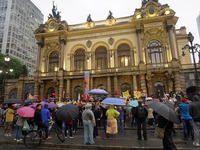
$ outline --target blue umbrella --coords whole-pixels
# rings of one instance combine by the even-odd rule
[[[109,93],[102,89],[94,89],[90,91],[89,90],[89,94],[96,95],[108,95]]]
[[[117,105],[127,105],[119,98],[107,98],[105,99],[100,103],[106,104]]]
[[[129,105],[133,107],[137,107],[138,105],[138,101],[136,100],[131,101],[128,105]],[[143,103],[142,105],[144,105]]]

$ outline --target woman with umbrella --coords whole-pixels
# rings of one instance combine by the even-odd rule
[[[111,134],[112,136],[112,140],[115,140],[115,135],[118,131],[117,126],[117,122],[116,118],[120,115],[120,113],[114,109],[114,105],[110,105],[110,108],[106,111],[107,121],[107,127],[106,134],[104,138],[105,139],[107,139],[108,134]]]

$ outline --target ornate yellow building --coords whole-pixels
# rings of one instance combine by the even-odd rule
[[[184,72],[190,72],[192,67],[190,55],[187,50],[186,57],[182,58],[182,48],[188,43],[187,38],[186,28],[174,29],[179,18],[175,16],[175,11],[170,9],[168,5],[162,5],[156,1],[151,0],[143,5],[141,8],[135,10],[134,15],[128,17],[118,18],[113,18],[112,13],[108,16],[108,19],[100,21],[93,21],[88,16],[88,22],[75,25],[68,25],[66,21],[61,21],[59,15],[55,13],[49,17],[49,20],[35,31],[35,36],[38,43],[38,62],[36,71],[34,77],[22,77],[18,80],[8,81],[6,91],[7,98],[12,89],[17,89],[17,97],[24,99],[24,94],[32,92],[36,98],[43,94],[45,99],[55,92],[59,99],[70,98],[77,100],[79,95],[84,92],[84,71],[90,70],[90,89],[97,88],[102,88],[107,90],[111,95],[117,91],[124,91],[129,90],[132,96],[133,91],[141,90],[149,95],[156,94],[156,96],[162,96],[163,92],[168,93],[172,91],[175,92],[182,90],[185,94],[186,88]]]

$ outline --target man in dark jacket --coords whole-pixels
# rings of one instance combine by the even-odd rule
[[[163,150],[176,150],[176,146],[175,146],[172,138],[173,122],[168,121],[168,120],[161,116],[159,116],[158,119],[158,126],[159,128],[163,128],[166,127],[165,130],[163,142]]]
[[[34,114],[34,121],[36,125],[37,125],[39,129],[44,128],[45,130],[45,137],[46,139],[50,139],[52,137],[48,137],[48,129],[47,124],[46,126],[42,119],[41,114],[42,105],[40,104],[39,103],[36,107],[36,110]]]
[[[137,130],[138,140],[141,140],[142,136],[141,138],[141,127],[142,125],[143,132],[143,136],[144,140],[147,140],[147,136],[146,123],[146,119],[148,115],[148,113],[147,109],[143,106],[142,105],[142,100],[138,100],[138,105],[135,110],[135,116],[137,124]]]
[[[200,145],[200,140],[199,136],[195,136],[200,134],[200,132],[198,131],[200,131],[200,102],[198,98],[195,98],[193,102],[189,104],[189,112],[194,122],[197,129],[197,131],[195,132],[195,135],[193,145],[198,146]],[[199,132],[199,133],[197,133],[196,132]]]

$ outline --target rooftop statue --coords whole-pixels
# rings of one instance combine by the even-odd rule
[[[113,19],[114,17],[113,18],[113,14],[110,10],[109,13],[109,14],[107,18],[108,19]]]
[[[60,13],[62,12],[57,11],[57,8],[54,4],[54,0],[53,3],[52,14],[49,14],[48,19],[53,18],[57,19],[58,20],[62,19],[61,18]]]
[[[91,18],[91,14],[89,14],[87,20],[87,22],[93,22],[93,20]]]
[[[153,1],[158,3],[158,0],[142,0],[142,6],[144,6],[147,2],[152,1]]]

